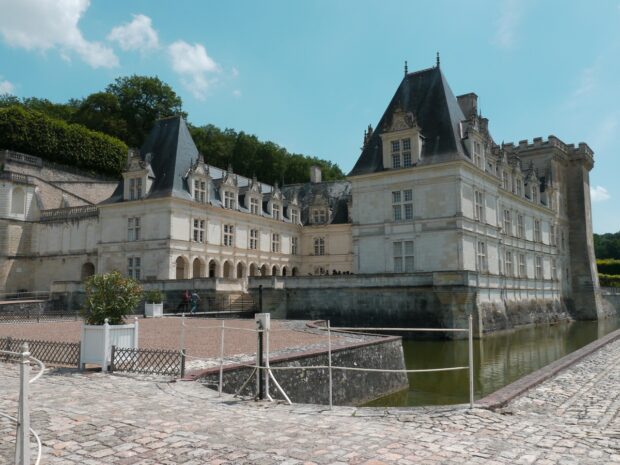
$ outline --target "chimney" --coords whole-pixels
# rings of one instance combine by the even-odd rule
[[[465,117],[468,118],[478,113],[477,102],[478,97],[474,92],[466,94],[457,97],[458,102],[461,109]]]
[[[310,182],[313,183],[321,183],[322,181],[322,174],[321,169],[320,167],[316,165],[312,165],[310,168]]]

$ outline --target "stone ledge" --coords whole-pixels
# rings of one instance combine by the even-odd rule
[[[620,338],[620,328],[563,357],[540,369],[533,372],[481,399],[475,402],[475,407],[493,410],[503,407],[516,398],[524,393],[559,373],[561,371],[575,364],[604,346]]]

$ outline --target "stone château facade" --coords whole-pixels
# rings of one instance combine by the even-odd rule
[[[208,165],[193,143],[184,121],[178,117],[159,120],[140,151],[130,151],[127,167],[120,182],[94,178],[46,165],[37,158],[5,151],[1,161],[5,169],[0,175],[0,291],[45,290],[55,281],[77,281],[93,273],[118,269],[141,280],[170,280],[200,278],[239,280],[263,276],[302,277],[328,275],[333,287],[350,279],[345,274],[356,273],[355,282],[364,287],[363,280],[393,281],[403,288],[457,286],[481,313],[508,312],[526,302],[535,302],[580,318],[597,318],[600,314],[597,276],[594,261],[588,175],[593,166],[593,151],[584,143],[569,145],[552,136],[511,144],[496,144],[488,131],[488,120],[479,114],[475,93],[455,97],[438,65],[433,68],[406,74],[375,129],[367,128],[361,155],[345,181],[322,182],[319,168],[313,167],[310,183],[275,187]],[[297,278],[281,279],[294,287]]]

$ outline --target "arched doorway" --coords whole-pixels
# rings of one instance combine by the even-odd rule
[[[277,266],[275,264],[272,268],[272,276],[277,276],[279,275],[279,271]]]
[[[239,262],[237,265],[237,272],[236,274],[237,278],[241,278],[245,277],[245,266],[243,262]]]
[[[187,260],[184,256],[179,256],[176,260],[176,279],[186,279],[187,277],[188,266],[187,265]]]
[[[197,258],[195,258],[193,262],[192,273],[192,277],[195,278],[200,278],[205,276],[204,273],[204,265],[201,259]]]
[[[293,267],[292,272],[292,276],[298,276],[298,274],[299,272],[297,267]]]
[[[282,269],[282,276],[287,276],[288,272],[288,270],[286,266],[285,265]]]
[[[217,261],[213,259],[209,261],[208,272],[208,277],[213,278],[218,277],[219,265]]]
[[[95,275],[95,268],[93,263],[87,262],[82,265],[81,272],[81,280],[84,280],[91,276]]]
[[[234,269],[232,263],[229,261],[225,261],[224,264],[223,273],[224,271],[223,276],[226,278],[234,278]]]
[[[249,276],[257,276],[258,272],[258,270],[256,264],[252,263],[251,262],[249,269]]]
[[[263,276],[268,276],[268,268],[266,264],[265,264],[261,267],[260,271],[260,275]]]

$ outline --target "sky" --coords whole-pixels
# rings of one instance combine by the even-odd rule
[[[23,97],[35,96],[62,103],[103,89],[120,75],[157,75],[181,96],[191,124],[212,124],[257,135],[262,140],[270,140],[292,151],[334,161],[347,173],[358,158],[366,125],[376,125],[402,78],[405,59],[410,72],[434,66],[436,52],[440,53],[442,70],[455,95],[476,92],[482,114],[489,119],[490,132],[497,143],[554,135],[567,143],[587,142],[595,153],[595,166],[590,175],[594,232],[620,232],[620,166],[618,137],[620,126],[620,0],[574,1],[497,0],[493,1],[403,0],[368,1],[364,0],[161,1],[149,0],[0,0],[0,92]]]

